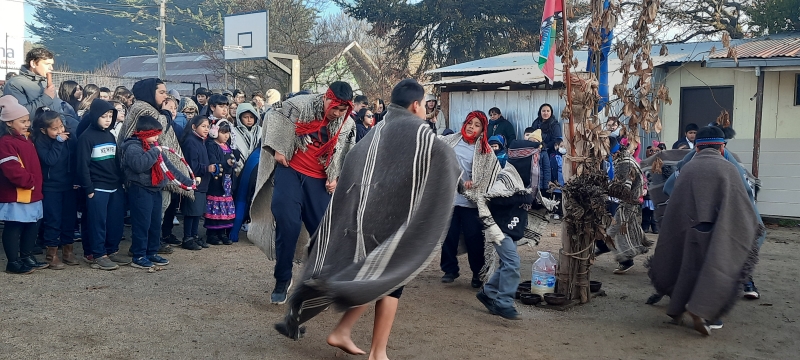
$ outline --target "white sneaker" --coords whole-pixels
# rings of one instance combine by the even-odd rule
[[[244,232],[248,232],[249,230],[249,224],[244,224],[242,225],[242,229]]]
[[[557,214],[553,214],[553,219],[556,220],[560,220],[560,216]]]
[[[178,217],[174,217],[173,220],[173,225],[180,225],[180,223],[178,219],[176,218]]]

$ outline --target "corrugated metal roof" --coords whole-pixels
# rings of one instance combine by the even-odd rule
[[[737,59],[754,58],[766,59],[778,57],[795,57],[800,58],[800,37],[788,37],[780,39],[776,39],[754,40],[737,45],[733,47],[736,53]],[[721,49],[710,56],[710,58],[715,59],[728,58],[728,49]]]
[[[500,71],[516,69],[533,66],[537,64],[536,60],[534,56],[538,57],[538,53],[530,52],[514,52],[501,55],[472,61],[427,71],[426,74],[457,72],[469,72],[492,71]]]

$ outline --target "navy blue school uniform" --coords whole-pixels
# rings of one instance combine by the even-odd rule
[[[111,103],[100,99],[95,99],[91,105],[88,115],[84,117],[84,121],[89,124],[85,131],[79,136],[77,150],[77,176],[87,201],[89,239],[83,239],[84,254],[87,258],[94,259],[117,252],[123,234],[124,202],[124,192],[122,188],[122,178],[116,144],[116,139],[110,131],[110,127],[103,129],[99,124],[98,120],[104,113],[111,111],[114,119],[117,115],[117,111]],[[90,193],[94,195],[89,198]]]
[[[152,180],[151,169],[156,166],[161,152],[158,148],[153,147],[145,151],[141,140],[135,137],[131,137],[122,144],[122,168],[125,175],[131,214],[132,236],[131,252],[134,258],[149,257],[156,255],[161,245],[160,240],[162,216],[162,190],[167,183],[166,177],[160,183],[153,185]],[[182,174],[171,164],[166,156],[161,156],[164,163],[182,184],[190,185],[192,180]]]
[[[208,167],[211,163],[209,159],[205,143],[207,140],[199,137],[194,131],[187,129],[191,133],[186,133],[181,144],[185,159],[192,170],[195,176],[200,178],[200,182],[197,187],[194,193],[194,199],[184,198],[181,203],[181,211],[186,219],[184,226],[184,237],[188,238],[196,236],[198,230],[200,217],[204,215],[206,203],[206,196],[212,176],[208,171]]]
[[[60,141],[51,138],[45,134],[36,134],[34,142],[42,167],[43,181],[43,242],[45,246],[52,247],[74,244],[74,228],[77,216],[74,187],[75,182],[77,137],[73,135],[67,141]]]

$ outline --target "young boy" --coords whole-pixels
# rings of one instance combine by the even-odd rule
[[[104,270],[116,270],[119,264],[129,264],[128,260],[117,254],[123,233],[124,193],[122,189],[117,152],[116,139],[110,131],[112,124],[117,116],[117,111],[111,103],[100,99],[94,99],[90,106],[89,112],[84,115],[83,121],[88,122],[88,128],[79,136],[77,158],[79,183],[87,197],[88,229],[88,238],[83,238],[84,258],[94,268]]]
[[[210,115],[209,114],[210,125],[216,124],[217,121],[222,120],[226,120],[228,117],[228,113],[230,102],[227,96],[215,94],[210,97],[208,102]]]
[[[500,265],[483,287],[481,291],[476,294],[477,299],[493,314],[511,320],[520,320],[520,315],[514,306],[514,297],[520,280],[520,261],[515,242],[524,237],[527,224],[527,212],[533,202],[532,190],[526,187],[520,175],[512,165],[505,165],[492,186],[486,196],[493,219],[504,235],[502,241],[493,243],[498,256]]]
[[[506,143],[505,139],[503,135],[494,135],[489,138],[488,142],[490,146],[494,152],[498,160],[502,167],[504,167],[507,161],[508,157],[506,151]]]
[[[160,247],[161,224],[162,218],[162,190],[169,179],[161,167],[162,161],[179,182],[188,186],[192,186],[192,180],[175,170],[167,157],[161,155],[161,150],[157,145],[157,138],[162,132],[162,126],[157,119],[146,115],[139,118],[133,135],[122,144],[122,166],[127,182],[128,196],[131,215],[132,235],[131,251],[133,255],[132,267],[149,269],[155,265],[162,266],[169,264],[168,260],[157,254]]]

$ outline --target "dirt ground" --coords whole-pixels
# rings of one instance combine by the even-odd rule
[[[82,265],[61,271],[43,270],[24,276],[0,273],[0,358],[131,359],[366,359],[366,356],[349,356],[326,345],[325,338],[340,316],[330,310],[309,323],[306,337],[296,343],[277,334],[271,326],[283,316],[284,307],[269,304],[268,296],[274,284],[272,266],[260,250],[245,240],[232,246],[218,246],[196,252],[179,249],[168,258],[171,262],[164,271],[152,273],[126,266],[109,273]],[[800,331],[800,292],[794,286],[800,267],[800,228],[770,229],[755,278],[763,299],[756,301],[740,301],[725,321],[725,326],[705,339],[690,328],[667,324],[664,308],[668,298],[656,307],[643,304],[652,291],[640,258],[628,275],[612,275],[615,264],[607,254],[599,258],[591,277],[602,282],[608,295],[562,313],[518,304],[524,319],[512,322],[489,314],[475,298],[467,275],[448,285],[439,283],[438,258],[409,285],[403,295],[389,346],[391,359],[645,359],[670,358],[709,359],[774,359],[795,358],[800,347],[797,336]],[[538,248],[520,247],[523,280],[530,279],[530,269],[538,250],[558,250],[559,238],[549,237]],[[366,313],[354,331],[354,341],[365,349],[369,349],[372,311]],[[126,250],[130,243],[124,240],[122,247]],[[561,228],[551,224],[553,233]]]

